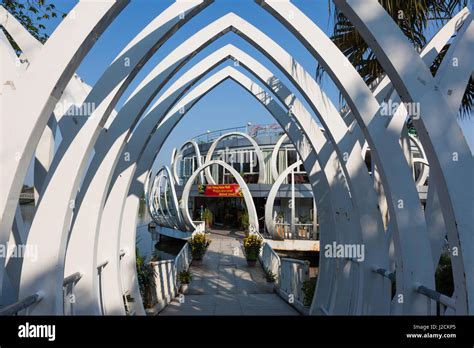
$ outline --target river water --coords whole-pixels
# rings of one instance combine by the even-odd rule
[[[137,216],[137,228],[136,245],[140,254],[148,258],[167,259],[174,258],[172,255],[177,254],[176,249],[177,248],[175,243],[169,242],[164,240],[159,243],[159,249],[155,248],[152,241],[151,235],[148,231],[147,226],[151,219],[144,200],[141,200],[139,210]],[[21,211],[25,226],[29,231],[34,217],[35,209],[34,203],[29,204],[24,204],[20,205]]]

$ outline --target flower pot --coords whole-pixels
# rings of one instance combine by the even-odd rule
[[[250,267],[255,267],[256,265],[257,260],[247,260],[247,265]]]
[[[196,259],[196,258],[192,260],[192,264],[195,266],[201,266],[202,264],[202,258]]]
[[[300,228],[299,227],[298,232],[299,237],[306,238],[307,236],[307,232],[306,228]]]
[[[278,226],[276,229],[276,235],[277,239],[282,240],[286,239],[285,238],[285,230],[283,226]]]
[[[183,283],[182,285],[181,283],[181,287],[180,291],[182,294],[186,294],[188,293],[189,285],[190,284],[187,284]]]

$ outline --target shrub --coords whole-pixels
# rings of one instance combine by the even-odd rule
[[[270,283],[272,283],[276,281],[276,276],[272,271],[268,270],[266,270],[264,269],[266,281]]]
[[[146,257],[140,256],[137,249],[136,254],[136,258],[137,276],[139,285],[140,293],[142,297],[143,303],[145,308],[150,308],[154,306],[154,294],[156,286],[155,278],[157,274],[153,265],[146,261]]]
[[[191,272],[189,270],[187,271],[181,271],[178,275],[178,279],[181,284],[188,284],[192,281],[193,277]]]
[[[308,306],[307,307],[311,306],[312,301],[314,294],[316,286],[316,282],[317,278],[315,277],[303,282],[302,289],[302,291],[304,296],[303,301],[304,306]]]
[[[242,213],[241,218],[241,225],[244,230],[248,230],[249,224],[249,216],[247,211],[246,211]]]
[[[263,241],[261,237],[260,237],[256,234],[252,234],[246,237],[243,239],[245,253],[247,260],[252,261],[258,260],[257,259],[259,254],[262,247]]]
[[[205,233],[195,233],[191,238],[189,242],[193,259],[200,260],[204,255],[211,241],[206,237]]]
[[[452,296],[454,291],[454,287],[452,267],[451,258],[449,252],[444,252],[441,256],[439,262],[435,275],[436,287],[438,291],[447,296]]]
[[[206,228],[211,228],[213,224],[213,214],[207,207],[204,211],[203,216],[205,222]]]

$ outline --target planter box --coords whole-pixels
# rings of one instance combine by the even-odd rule
[[[183,294],[187,294],[189,289],[189,284],[181,284],[180,289],[180,293]]]
[[[201,260],[203,259],[193,259],[192,261],[192,265],[197,266],[201,266],[203,261]]]
[[[158,303],[153,307],[151,308],[145,308],[145,312],[147,316],[156,316],[158,314],[162,307],[163,306]]]
[[[256,265],[257,260],[247,260],[247,265],[250,267],[255,267]]]

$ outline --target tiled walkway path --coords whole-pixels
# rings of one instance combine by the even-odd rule
[[[193,279],[184,295],[184,302],[176,299],[158,315],[296,315],[300,314],[273,292],[273,284],[266,281],[260,262],[254,267],[248,267],[241,245],[243,235],[239,232],[218,230],[213,232],[210,236],[212,242],[207,251],[201,266],[191,265],[190,269]]]

